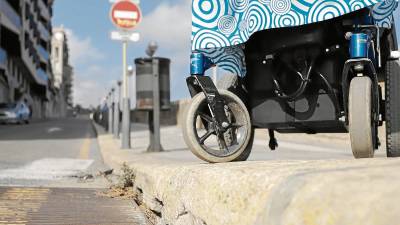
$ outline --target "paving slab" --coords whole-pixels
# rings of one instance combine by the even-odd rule
[[[45,225],[87,225],[91,224],[102,225],[146,225],[146,219],[136,205],[130,200],[113,199],[108,197],[104,197],[100,195],[105,189],[56,188],[45,188],[9,187],[0,187],[0,223],[5,225],[14,224]]]

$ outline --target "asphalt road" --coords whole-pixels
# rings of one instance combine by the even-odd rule
[[[103,162],[95,133],[90,120],[86,118],[69,118],[65,119],[33,122],[28,125],[0,125],[0,224],[143,224],[144,216],[131,200],[121,200],[108,198],[97,194],[109,187],[109,182],[102,176],[98,176],[99,172],[103,172],[109,169]]]
[[[92,181],[83,183],[75,177],[87,174],[95,174],[99,171],[104,171],[108,169],[103,163],[93,128],[89,119],[83,118],[68,118],[60,120],[53,120],[38,122],[34,122],[28,125],[6,125],[0,126],[0,185],[13,186],[41,186],[103,188],[108,184],[104,181],[94,180]]]

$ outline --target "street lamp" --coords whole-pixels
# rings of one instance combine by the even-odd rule
[[[117,90],[118,92],[115,97],[116,98],[114,106],[114,138],[119,138],[120,126],[120,110],[121,90],[121,86],[122,82],[121,81],[117,81]]]
[[[131,85],[129,86],[131,87],[130,90],[131,102],[130,101],[131,106],[136,104],[136,86],[131,83],[134,82],[136,78],[134,76],[133,78],[134,71],[134,67],[131,65],[129,65],[127,69],[128,71],[129,82]]]
[[[109,95],[109,99],[108,116],[108,130],[109,134],[112,134],[113,132],[113,126],[114,128],[113,123],[113,94],[115,90],[116,89],[112,88],[111,91],[110,90],[108,97]]]
[[[128,76],[132,76],[133,74],[134,69],[132,65],[129,65],[127,69],[128,71]]]
[[[146,50],[146,54],[152,59],[153,89],[153,111],[149,115],[150,144],[147,151],[151,152],[160,152],[164,150],[161,145],[160,136],[160,103],[159,70],[159,59],[154,57],[155,54],[158,48],[158,44],[154,41],[151,41],[148,46]]]
[[[158,48],[158,46],[157,42],[153,41],[151,41],[148,46],[146,50],[146,54],[150,57],[153,57]]]
[[[119,93],[118,102],[120,102],[121,98],[121,89],[122,81],[118,80],[120,81],[117,81],[117,87],[118,85]]]

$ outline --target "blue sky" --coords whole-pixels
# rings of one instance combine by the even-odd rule
[[[53,26],[63,25],[68,32],[71,54],[72,65],[75,69],[75,102],[86,106],[99,104],[102,99],[117,80],[121,79],[121,43],[110,40],[110,32],[115,29],[109,18],[109,12],[111,5],[108,0],[56,0],[55,4],[53,22]],[[141,7],[144,17],[137,30],[141,35],[140,42],[129,44],[129,63],[133,64],[133,58],[145,56],[145,50],[149,41],[156,40],[159,44],[159,49],[155,55],[172,58],[171,80],[172,100],[187,97],[188,93],[185,86],[185,79],[188,73],[191,27],[191,17],[190,0],[142,0]]]
[[[54,9],[53,26],[63,25],[67,30],[71,47],[71,58],[75,71],[75,102],[86,106],[99,104],[101,100],[121,76],[121,43],[110,40],[109,35],[114,28],[109,19],[109,10],[111,5],[108,0],[56,0]],[[144,18],[137,30],[141,35],[141,41],[130,44],[128,53],[131,65],[134,58],[143,56],[148,43],[153,40],[159,42],[158,56],[168,57],[172,59],[171,78],[171,99],[178,99],[188,97],[185,79],[188,75],[191,26],[191,11],[190,6],[191,0],[143,0],[140,4]],[[400,37],[400,10],[398,9],[395,14],[398,26],[398,37]]]

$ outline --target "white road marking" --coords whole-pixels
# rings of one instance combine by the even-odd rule
[[[49,128],[47,131],[47,133],[52,133],[62,131],[62,128],[56,127],[52,127],[54,128]]]
[[[70,176],[75,175],[80,172],[85,171],[93,162],[93,160],[70,159],[68,158],[45,158],[43,159],[37,160],[27,165],[17,168],[10,169],[0,170],[0,179],[10,179],[33,180],[57,180],[66,177]]]
[[[338,149],[323,147],[316,146],[303,144],[292,143],[290,142],[278,141],[279,148],[286,148],[290,149],[303,151],[310,152],[316,152],[335,153],[347,153],[346,149]],[[254,143],[255,144],[259,146],[267,146],[268,144],[268,142],[267,141],[255,140]]]

